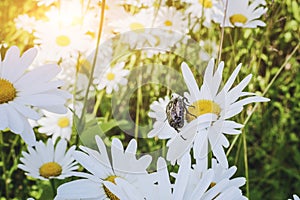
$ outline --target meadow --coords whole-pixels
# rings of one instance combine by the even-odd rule
[[[0,5],[0,62],[0,199],[152,199],[201,199],[292,199],[294,194],[300,195],[300,49],[300,6],[298,0],[202,0],[196,1],[146,0],[99,1],[93,0],[1,0]],[[173,112],[172,108],[181,109],[184,114]],[[174,104],[174,99],[183,101],[182,105]]]

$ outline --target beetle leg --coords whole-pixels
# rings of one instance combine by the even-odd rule
[[[185,108],[186,113],[192,116],[193,116],[196,120],[197,116],[189,112],[187,108]]]
[[[187,98],[185,97],[183,97],[183,102],[185,107],[188,107],[186,106],[191,107],[195,108],[195,106],[189,104],[189,102]],[[185,101],[186,101],[186,102],[185,103]]]
[[[186,138],[184,138],[181,134],[180,137],[184,140],[186,140]]]

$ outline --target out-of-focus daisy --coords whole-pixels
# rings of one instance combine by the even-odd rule
[[[139,14],[132,15],[128,15],[128,17],[123,19],[117,20],[111,23],[110,24],[114,32],[120,34],[122,42],[128,44],[132,49],[137,48],[142,48],[145,46],[152,46],[156,43],[156,39],[151,33],[152,22],[153,14],[149,8],[149,10],[143,9],[143,10],[138,13]]]
[[[66,114],[58,114],[45,111],[43,111],[45,116],[38,120],[37,123],[42,127],[38,128],[39,133],[44,133],[49,136],[52,135],[52,139],[54,143],[58,137],[65,139],[69,141],[72,133],[73,115],[73,114],[70,109]]]
[[[56,23],[61,25],[62,26],[68,26],[66,27],[74,26],[78,26],[80,27],[82,32],[91,32],[93,33],[97,31],[99,24],[100,19],[99,14],[99,5],[97,9],[93,9],[90,7],[91,1],[87,6],[87,1],[61,1],[60,4],[60,8],[58,8],[54,6],[49,9],[45,14],[48,19],[53,23]]]
[[[100,77],[95,77],[94,84],[96,84],[98,89],[101,90],[105,88],[106,88],[106,93],[108,94],[112,93],[113,90],[118,91],[119,89],[119,84],[124,85],[128,84],[127,83],[127,81],[126,77],[129,73],[129,70],[127,70],[123,69],[126,63],[122,62],[117,64],[113,67],[110,67],[107,69],[106,70],[102,76],[100,74]]]
[[[61,70],[55,65],[50,64],[39,67],[31,71],[26,71],[30,64],[31,64],[37,53],[37,48],[28,49],[20,58],[20,51],[16,46],[12,46],[7,52],[4,60],[0,62],[0,131],[9,128],[13,132],[21,135],[22,139],[29,145],[35,145],[35,135],[27,119],[37,120],[41,117],[32,107],[44,109],[51,112],[63,114],[67,112],[67,110],[64,104],[67,98],[70,98],[70,94],[59,89],[57,89],[63,85],[63,81],[51,81]]]
[[[77,170],[78,168],[77,164],[71,154],[75,151],[75,146],[71,146],[67,151],[67,143],[63,138],[54,146],[53,140],[49,139],[46,144],[41,141],[37,142],[34,148],[28,146],[28,152],[22,152],[23,157],[19,160],[23,163],[18,165],[18,167],[26,172],[26,175],[39,179],[44,180],[55,178],[56,179],[62,179],[78,174],[73,170]]]
[[[267,8],[259,7],[257,7],[261,5],[265,5],[265,0],[253,0],[250,4],[249,0],[233,0],[228,2],[227,12],[226,15],[224,27],[235,27],[251,28],[255,28],[258,26],[263,26],[267,25],[262,21],[257,19],[267,12]],[[219,22],[222,27],[223,25],[223,19],[218,21],[218,24]]]
[[[179,152],[185,150],[187,145],[189,146],[193,144],[193,154],[196,159],[206,159],[209,146],[212,150],[213,154],[223,166],[228,167],[228,162],[223,147],[229,147],[229,142],[224,134],[229,134],[233,135],[242,133],[239,129],[242,125],[234,121],[226,120],[238,114],[243,110],[243,106],[255,102],[265,102],[270,100],[256,95],[256,94],[243,91],[250,81],[252,76],[251,74],[242,80],[239,84],[232,88],[231,88],[241,68],[241,64],[238,65],[227,81],[222,89],[220,89],[222,78],[222,74],[224,66],[223,62],[220,63],[215,73],[213,72],[214,66],[214,59],[210,59],[204,75],[203,83],[200,90],[193,75],[186,63],[181,64],[183,76],[189,91],[186,95],[191,104],[187,111],[193,115],[186,115],[188,122],[193,123],[195,116],[200,117],[204,114],[212,113],[218,116],[218,120],[214,122],[207,129],[200,132],[197,130],[197,126],[187,129],[182,129],[181,135],[188,140],[183,140],[179,138],[174,138],[174,140],[169,143],[169,150],[167,155],[167,159],[172,161],[179,158]],[[242,96],[244,99],[239,100]]]
[[[154,101],[150,106],[150,111],[148,114],[148,116],[156,120],[153,125],[153,130],[151,130],[148,134],[148,138],[157,137],[160,139],[167,139],[173,137],[177,132],[174,128],[169,125],[167,118],[166,111],[166,107],[170,100],[170,99],[167,95],[164,99],[160,98],[159,99],[158,101]]]
[[[198,19],[203,18],[203,25],[207,27],[210,27],[212,21],[221,21],[219,20],[223,19],[223,12],[222,3],[218,0],[185,0],[185,2],[190,3],[190,5],[187,9],[186,12],[187,14],[191,14],[192,17],[197,18],[197,21],[196,19],[195,23],[199,23],[199,21]]]
[[[58,61],[62,59],[73,57],[78,57],[79,53],[83,54],[90,48],[91,40],[90,36],[86,35],[84,31],[78,26],[61,26],[57,23],[46,22],[39,24],[36,28],[35,37],[36,37],[35,41],[34,41],[36,45],[39,45],[40,49],[48,53],[47,56],[48,60],[54,61]]]
[[[111,148],[112,158],[112,165],[107,154],[106,148],[103,142],[99,136],[96,136],[96,141],[99,151],[99,152],[83,146],[79,148],[85,152],[75,151],[73,154],[74,158],[87,170],[92,174],[82,173],[81,175],[84,179],[77,180],[66,183],[60,186],[57,191],[57,195],[55,199],[118,199],[114,193],[107,188],[106,184],[110,182],[115,184],[116,178],[124,179],[134,187],[139,188],[142,190],[148,190],[142,187],[148,181],[148,173],[146,170],[151,161],[151,156],[145,155],[138,159],[136,157],[137,143],[134,139],[130,141],[125,151],[121,142],[119,139],[113,139]]]
[[[180,32],[183,34],[186,33],[187,29],[187,24],[188,22],[186,21],[182,12],[178,10],[174,7],[160,7],[158,11],[158,14],[156,18],[155,19],[154,27],[157,28],[161,28],[165,30],[171,31]]]
[[[26,14],[22,14],[24,15],[19,15],[18,17],[14,19],[15,24],[17,29],[22,29],[30,33],[32,33],[35,28],[37,21],[34,17],[31,17]]]
[[[120,1],[116,1],[115,0],[111,1],[106,1],[105,8],[105,17],[107,20],[107,22],[111,22],[116,20],[121,19],[124,17],[127,17],[128,15],[125,10],[123,6]]]

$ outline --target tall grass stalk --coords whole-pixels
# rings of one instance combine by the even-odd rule
[[[97,39],[95,52],[92,65],[91,71],[89,75],[89,79],[86,91],[84,98],[82,111],[81,115],[79,119],[77,133],[79,134],[83,131],[84,125],[84,119],[86,112],[88,96],[90,87],[92,83],[93,79],[94,72],[96,65],[97,57],[99,49],[99,46],[101,38],[104,22],[104,17],[106,0],[102,0],[101,5],[100,23],[99,28]],[[79,141],[79,135],[77,135],[77,144]]]

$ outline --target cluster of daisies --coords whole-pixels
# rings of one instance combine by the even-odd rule
[[[34,44],[39,50],[39,54],[33,63],[32,68],[41,64],[55,62],[62,68],[62,72],[57,76],[67,82],[62,88],[77,95],[79,99],[84,95],[84,91],[88,84],[88,78],[87,74],[93,62],[93,55],[97,54],[97,62],[94,77],[93,86],[100,90],[106,87],[106,94],[119,90],[115,85],[125,85],[128,73],[122,64],[118,63],[119,54],[127,55],[138,49],[142,50],[144,59],[155,55],[173,51],[174,47],[179,48],[186,43],[188,38],[192,35],[197,35],[202,25],[209,28],[212,23],[227,27],[233,27],[254,28],[258,26],[265,26],[265,23],[258,19],[268,10],[264,6],[266,1],[260,0],[225,1],[221,0],[184,0],[172,3],[164,0],[130,1],[126,0],[118,1],[114,0],[105,2],[105,16],[99,51],[94,53],[99,31],[99,25],[101,18],[101,3],[97,0],[70,0],[66,1],[50,0],[37,0],[37,5],[46,7],[45,16],[38,18],[34,15],[22,14],[15,19],[15,24],[18,29],[29,32],[34,38]],[[216,41],[200,39],[197,43],[201,50],[199,56],[201,60],[208,61],[211,56],[215,57],[217,52]],[[117,43],[111,38],[118,38]],[[223,14],[226,6],[226,15]],[[76,91],[73,89],[76,84]]]
[[[86,90],[94,91],[93,95],[102,90],[108,95],[119,90],[120,86],[126,86],[130,72],[126,67],[126,62],[115,59],[132,51],[147,49],[142,56],[146,58],[172,51],[186,43],[188,37],[199,30],[203,26],[209,28],[213,23],[225,27],[236,27],[253,28],[266,25],[259,18],[267,11],[264,0],[227,0],[183,0],[176,6],[165,0],[135,0],[107,1],[104,7],[98,0],[70,0],[66,1],[50,0],[37,0],[37,6],[48,7],[42,20],[24,13],[15,19],[16,27],[34,35],[34,47],[20,55],[20,50],[14,46],[8,49],[4,58],[0,58],[0,131],[10,131],[20,135],[28,146],[28,151],[23,153],[18,167],[25,171],[27,175],[41,180],[62,179],[74,176],[78,179],[59,185],[55,199],[172,199],[246,199],[240,188],[247,180],[242,177],[233,178],[237,168],[229,165],[224,150],[230,145],[225,134],[240,134],[242,125],[229,119],[240,113],[245,105],[256,102],[265,102],[270,100],[244,91],[251,79],[251,74],[233,87],[242,65],[237,66],[222,88],[223,61],[214,72],[214,59],[210,59],[205,72],[203,82],[200,88],[186,62],[181,64],[182,74],[188,89],[183,95],[188,102],[184,123],[180,130],[175,130],[167,120],[166,107],[170,100],[168,96],[151,103],[149,116],[155,120],[153,128],[148,134],[148,138],[168,139],[168,150],[166,159],[161,156],[156,162],[156,169],[153,173],[147,171],[152,161],[152,157],[147,155],[137,158],[137,141],[132,139],[125,150],[119,139],[113,138],[109,155],[103,140],[99,136],[95,137],[98,150],[82,145],[77,150],[75,145],[68,144],[72,136],[74,116],[81,116],[83,106],[76,100],[85,98]],[[211,51],[205,51],[205,46],[216,46],[215,42],[201,40],[196,43],[203,51],[199,52],[200,59],[207,61],[216,54],[216,47]],[[36,132],[52,136],[46,143],[36,140]],[[105,17],[101,40],[97,41],[100,29],[99,25],[103,11]],[[169,172],[167,162],[179,165],[177,173]],[[100,45],[98,52],[94,51],[96,45]],[[208,155],[211,150],[213,158],[208,159]],[[79,171],[79,163],[85,170]],[[92,68],[95,74],[89,74]]]
[[[59,72],[59,68],[55,65],[48,64],[30,71],[26,70],[33,60],[37,52],[35,48],[28,50],[21,57],[18,47],[11,47],[7,52],[0,66],[1,88],[0,98],[1,120],[1,130],[8,128],[12,131],[21,135],[25,142],[29,143],[28,152],[24,152],[18,167],[25,171],[27,175],[43,180],[54,179],[63,179],[74,175],[81,178],[58,186],[56,199],[229,199],[247,199],[242,193],[240,187],[244,185],[246,180],[242,177],[232,178],[237,169],[234,165],[229,168],[223,153],[223,146],[228,146],[228,142],[223,133],[239,134],[241,125],[233,121],[226,120],[243,111],[243,105],[254,102],[263,102],[269,100],[244,91],[251,78],[251,74],[242,80],[239,84],[232,88],[233,83],[239,72],[241,65],[236,68],[224,86],[220,88],[224,64],[220,63],[217,70],[213,72],[214,60],[210,61],[206,69],[202,86],[199,88],[189,68],[186,63],[182,63],[182,74],[189,90],[185,95],[188,101],[192,103],[188,111],[192,114],[194,118],[187,117],[186,123],[178,133],[174,133],[174,129],[166,122],[165,109],[169,99],[165,98],[153,103],[149,115],[157,120],[154,125],[154,129],[149,133],[149,137],[158,136],[158,138],[171,138],[168,144],[169,148],[167,160],[178,163],[179,167],[177,173],[169,173],[165,159],[161,157],[157,160],[157,170],[151,173],[147,171],[152,159],[150,155],[145,155],[137,159],[137,141],[132,139],[125,150],[119,139],[113,138],[111,148],[111,160],[108,154],[105,144],[99,136],[95,137],[98,151],[81,145],[77,151],[74,145],[68,148],[67,141],[62,139],[56,143],[50,138],[46,144],[41,141],[35,142],[34,134],[27,119],[37,119],[41,116],[32,107],[45,110],[47,117],[51,118],[50,111],[57,114],[67,112],[64,104],[71,95],[57,88],[63,85],[61,81],[53,79]],[[211,159],[208,167],[208,145],[217,159]],[[188,150],[194,147],[194,159],[196,163],[192,164],[192,160]],[[61,118],[58,124],[69,125],[67,118]],[[79,162],[88,172],[77,171]],[[239,101],[239,97],[249,96]],[[52,124],[54,133],[58,132]],[[176,181],[170,180],[171,175]],[[37,84],[32,85],[34,80]]]

